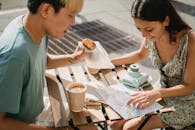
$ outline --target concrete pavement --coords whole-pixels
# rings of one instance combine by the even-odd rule
[[[97,19],[103,22],[104,23],[114,27],[137,38],[140,42],[142,41],[142,37],[139,31],[135,28],[134,23],[130,15],[130,10],[133,0],[85,0],[83,9],[76,19],[78,23],[82,23],[88,21],[97,20]],[[15,17],[19,15],[24,14],[27,12],[26,5],[27,0],[19,0],[11,1],[3,0],[1,1],[2,5],[2,9],[0,12],[0,32],[2,32],[5,26]],[[194,29],[195,29],[195,1],[193,0],[176,0],[175,3],[176,8],[177,7],[178,11],[187,23]],[[148,60],[140,64],[142,69],[146,72],[151,74],[155,82],[159,78],[158,73],[152,66],[150,60]],[[126,54],[127,53],[133,51],[130,47],[128,52],[128,49],[122,52],[118,53],[119,52],[110,54],[110,57],[113,57]]]
[[[97,19],[101,21],[106,24],[110,25],[130,35],[132,35],[132,34],[136,37],[141,41],[142,37],[140,33],[135,27],[132,19],[130,15],[130,8],[133,0],[85,0],[84,7],[81,13],[76,18],[78,23],[82,23],[88,21],[96,20]],[[1,0],[2,5],[0,13],[0,34],[8,23],[14,18],[19,15],[24,14],[27,12],[26,5],[26,1],[28,0]],[[176,4],[178,11],[187,23],[194,29],[195,29],[195,1],[193,0],[176,0]],[[150,60],[147,60],[147,61],[140,64],[143,71],[144,71],[152,75],[153,80],[156,81],[159,77],[158,71],[154,69],[151,65]],[[128,53],[128,51],[123,51],[125,52],[110,54],[110,57],[118,56],[123,54]],[[129,52],[132,51],[129,47]]]

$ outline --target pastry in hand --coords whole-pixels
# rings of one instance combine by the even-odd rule
[[[82,40],[82,43],[84,47],[91,51],[95,49],[96,47],[96,45],[93,40],[89,39],[90,38],[86,38]]]
[[[91,74],[95,74],[99,72],[99,69],[96,69],[88,67],[88,72]]]

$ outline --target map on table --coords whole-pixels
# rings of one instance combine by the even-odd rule
[[[97,97],[101,100],[103,101],[111,107],[119,114],[125,119],[129,119],[141,116],[143,116],[149,113],[154,112],[162,108],[163,106],[159,105],[161,104],[156,103],[149,107],[145,109],[138,109],[131,105],[126,104],[131,97],[130,94],[135,92],[139,90],[133,89],[128,89],[128,90],[123,87],[126,87],[122,84],[119,84],[113,85],[109,87],[102,86],[95,84],[98,86],[94,87],[93,88],[96,93],[97,93]],[[119,89],[114,89],[116,88],[121,88]]]

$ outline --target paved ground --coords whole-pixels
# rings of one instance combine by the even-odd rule
[[[131,35],[133,32],[134,36],[141,38],[141,35],[137,30],[134,25],[134,23],[130,15],[130,9],[132,2],[132,0],[86,0],[85,4],[84,9],[81,13],[82,18],[85,20],[91,21],[89,20],[99,19],[103,22],[113,26]],[[193,0],[189,0],[184,2],[183,0],[177,0],[175,4],[176,7],[178,7],[178,11],[187,22],[194,28],[195,28],[195,1]],[[158,73],[151,66],[150,61],[147,61],[142,64],[144,67],[143,66],[144,71],[149,72],[152,76],[154,80],[157,80],[158,76],[157,77]],[[128,52],[129,51],[128,50],[125,51],[120,53],[114,54],[110,54],[111,57],[117,55],[121,55]],[[129,50],[130,51],[132,51],[130,47]]]
[[[136,28],[135,29],[134,23],[130,15],[130,10],[132,2],[132,0],[85,0],[83,9],[76,19],[78,23],[82,23],[88,21],[97,20],[97,19],[103,22],[104,23],[114,27],[137,38],[137,40],[141,42],[142,41],[142,37],[141,35]],[[6,25],[15,17],[19,15],[23,14],[27,12],[26,5],[26,1],[28,0],[17,0],[13,1],[1,0],[0,3],[1,3],[0,20],[0,35]],[[195,0],[175,0],[175,5],[178,11],[185,21],[194,29],[195,29]],[[144,62],[140,63],[142,70],[152,75],[153,79],[153,81],[156,81],[159,77],[158,73],[152,66],[150,60],[148,60]],[[110,53],[110,57],[114,57],[120,55],[122,55],[132,51],[136,49],[131,47],[121,52],[116,52]]]
[[[141,34],[137,31],[135,27],[132,19],[130,15],[130,9],[132,2],[132,0],[85,0],[83,11],[78,15],[77,20],[78,23],[95,20],[97,19],[120,30],[136,37],[137,37],[140,42],[142,39]],[[22,14],[26,13],[27,11],[25,7],[26,3],[27,0],[16,0],[14,1],[10,0],[1,0],[0,3],[1,3],[0,20],[0,35],[6,25],[15,17]],[[176,5],[178,11],[187,23],[194,29],[195,29],[195,0],[176,0],[175,3],[175,7]],[[150,62],[148,59],[148,61],[141,63],[142,69],[150,74],[151,74],[155,82],[158,78],[158,72],[153,68],[152,67]],[[114,53],[110,54],[110,57],[121,55],[128,52],[128,50],[129,49],[129,51],[134,51],[130,48],[128,48],[126,51],[118,53]]]

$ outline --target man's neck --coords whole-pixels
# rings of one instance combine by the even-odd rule
[[[29,13],[29,14],[26,15],[23,20],[23,24],[25,28],[29,34],[30,36],[36,44],[40,44],[41,40],[45,35],[45,33],[44,29],[42,25],[42,21],[40,17],[35,14],[36,15],[33,15]]]

